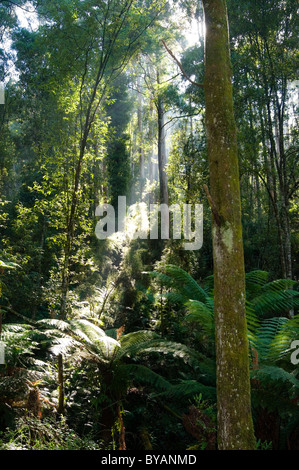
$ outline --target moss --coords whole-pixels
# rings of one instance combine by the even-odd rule
[[[227,221],[224,227],[221,227],[221,236],[224,244],[229,252],[232,252],[233,248],[233,231],[230,224]]]

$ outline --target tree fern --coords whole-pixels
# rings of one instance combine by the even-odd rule
[[[171,384],[170,387],[163,391],[157,393],[153,392],[151,395],[154,397],[173,399],[183,398],[185,399],[192,398],[197,395],[201,394],[208,400],[216,401],[216,387],[203,384],[203,383],[193,380],[182,380],[175,384]]]
[[[186,310],[186,314],[185,319],[188,321],[199,323],[203,331],[207,332],[212,338],[214,335],[214,324],[213,307],[213,303],[206,301],[206,304],[197,300],[191,299],[183,303]]]
[[[256,339],[255,345],[258,352],[259,357],[259,361],[265,361],[270,359],[274,359],[272,346],[284,325],[288,322],[288,319],[284,317],[275,317],[262,321],[260,326],[257,330],[255,335]]]
[[[82,319],[75,319],[67,321],[64,321],[52,319],[46,319],[38,321],[37,325],[41,327],[39,331],[42,334],[50,341],[50,351],[56,355],[61,354],[64,356],[71,354],[75,349],[84,347],[89,354],[98,359],[102,358],[103,361],[108,361],[113,354],[116,347],[120,347],[119,343],[111,337],[106,335],[104,331],[92,322]],[[57,328],[52,329],[53,326]]]
[[[24,362],[27,357],[34,355],[34,352],[37,347],[37,343],[32,340],[32,333],[33,329],[31,325],[15,324],[2,324],[1,340],[5,343],[5,356],[6,362],[9,362],[12,366],[16,365],[19,361],[22,356]]]
[[[259,269],[246,274],[246,311],[249,347],[249,353],[252,357],[252,378],[258,381],[261,388],[254,391],[254,396],[258,398],[258,403],[270,407],[278,400],[281,393],[286,393],[288,406],[291,406],[291,398],[298,389],[298,380],[290,362],[291,346],[292,340],[299,338],[299,315],[295,315],[293,319],[287,318],[288,311],[299,308],[299,293],[296,289],[297,283],[291,280],[281,279],[270,281],[268,273]],[[178,267],[172,266],[166,266],[162,272],[155,272],[154,276],[166,289],[162,296],[169,302],[180,305],[185,311],[184,319],[195,323],[199,326],[197,331],[206,334],[210,341],[213,342],[214,336],[213,275],[203,281],[202,289],[191,276]],[[195,388],[204,384],[200,375],[199,381],[194,384]],[[175,393],[173,388],[172,391],[165,391],[164,395]],[[180,384],[176,391],[181,391]],[[161,296],[160,292],[156,295]]]
[[[36,352],[38,348],[39,344],[34,338],[34,329],[31,325],[17,324],[2,324],[1,340],[5,343],[5,364],[2,369],[0,377],[0,404],[5,403],[11,407],[25,399],[28,392],[35,382],[45,378],[49,371],[49,367],[47,363],[36,357]]]
[[[143,360],[151,355],[167,356],[181,360],[192,368],[198,379],[215,386],[215,371],[214,362],[209,360],[203,355],[190,349],[186,345],[164,339],[151,330],[143,330],[121,335],[117,341],[116,336],[116,330],[110,330],[109,334],[90,321],[79,319],[64,321],[50,319],[37,322],[38,332],[44,343],[48,342],[49,351],[56,355],[63,354],[66,358],[74,356],[77,360],[84,359],[98,364],[100,370],[113,370],[113,379],[109,386],[110,391],[119,393],[121,388],[123,394],[131,380],[150,384],[162,388],[170,385],[167,380],[142,364]]]
[[[205,291],[194,279],[191,275],[181,268],[175,265],[168,264],[163,268],[163,272],[157,271],[145,273],[157,279],[163,285],[174,290],[186,299],[191,299],[198,300],[204,302],[207,297],[207,293]]]
[[[156,296],[162,296],[170,302],[181,304],[185,311],[185,321],[196,322],[198,325],[198,329],[209,336],[211,341],[213,341],[214,335],[214,311],[213,288],[213,276],[207,277],[204,281],[204,287],[201,287],[192,276],[178,266],[170,265],[166,265],[161,273],[159,270],[149,274],[154,278],[159,280],[160,283],[166,287],[167,291],[163,294],[157,293]],[[248,331],[248,335],[251,346],[254,344],[254,332],[258,328],[259,323],[254,306],[247,300],[246,305]],[[258,290],[266,283],[267,277],[267,273],[260,271],[255,271],[247,274],[247,279],[248,287],[253,294],[255,285]]]

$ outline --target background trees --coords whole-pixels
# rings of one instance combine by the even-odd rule
[[[237,109],[241,114],[246,113],[246,119],[240,119],[240,127],[241,141],[248,141],[246,136],[251,136],[253,144],[246,149],[242,143],[242,151],[253,153],[253,158],[249,157],[244,170],[247,174],[249,164],[255,188],[259,191],[261,185],[265,188],[276,224],[276,229],[279,245],[281,274],[285,277],[292,278],[292,265],[291,228],[290,221],[293,198],[296,193],[298,177],[297,173],[296,128],[296,112],[292,103],[294,95],[293,85],[296,75],[298,56],[294,34],[296,17],[293,2],[248,2],[231,11],[232,37],[234,48],[233,58],[238,65],[235,76],[237,83],[236,97]],[[261,214],[260,205],[256,211]],[[240,90],[246,86],[245,93]]]

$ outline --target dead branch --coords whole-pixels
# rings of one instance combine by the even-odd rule
[[[200,88],[204,88],[204,85],[193,81],[187,74],[184,69],[181,63],[176,57],[173,52],[169,49],[164,40],[161,40],[162,43],[169,54],[174,60],[179,67],[182,73],[187,80],[192,84]]]

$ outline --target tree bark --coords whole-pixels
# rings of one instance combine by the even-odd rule
[[[205,80],[204,84],[206,107],[206,127],[209,161],[211,196],[213,212],[213,231],[214,290],[217,372],[217,397],[218,417],[217,422],[218,446],[219,450],[245,450],[254,449],[256,445],[251,412],[251,398],[249,368],[249,355],[245,307],[245,277],[241,218],[240,190],[236,130],[233,106],[232,77],[226,6],[225,0],[203,0],[206,26],[205,53]]]

